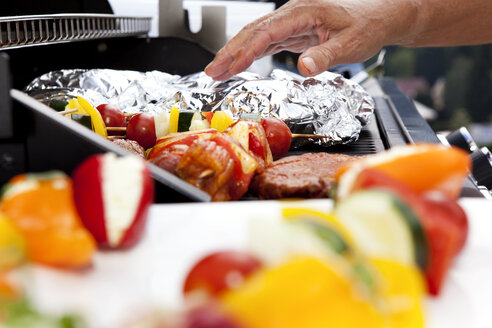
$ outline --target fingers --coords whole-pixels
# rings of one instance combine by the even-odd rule
[[[226,50],[228,49],[222,48],[216,55],[214,59],[204,70],[207,75],[217,80],[224,80],[228,78],[225,74],[227,71],[233,60],[232,55]],[[224,79],[218,78],[224,76]]]
[[[293,13],[289,10],[290,6],[285,6],[286,9],[280,10],[265,16],[248,25],[242,30],[218,52],[214,60],[205,69],[206,74],[217,80],[221,80],[226,79],[248,68],[255,60],[272,53],[272,49],[278,52],[286,48],[282,46],[282,42],[299,32],[297,30],[299,24],[293,24]],[[307,27],[304,29],[308,30],[311,28]]]
[[[298,64],[298,69],[301,74],[305,76],[313,76],[321,73],[336,65],[352,62],[357,56],[358,47],[350,38],[351,36],[347,37],[342,35],[332,37],[327,41],[317,46],[314,46],[308,49],[299,57]]]
[[[259,56],[268,46],[270,42],[269,35],[264,33],[262,34],[257,31],[259,25],[258,21],[249,24],[244,28],[219,51],[214,59],[205,69],[205,73],[216,80],[226,79],[231,76],[238,73],[251,65],[255,59],[257,53]],[[252,43],[254,44],[254,49],[247,45]],[[268,20],[268,17],[263,17],[260,20]]]

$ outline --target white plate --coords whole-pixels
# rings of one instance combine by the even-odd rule
[[[203,204],[154,205],[151,209],[145,237],[138,245],[129,251],[121,252],[116,251],[98,252],[95,257],[93,267],[79,272],[70,272],[35,266],[23,273],[28,277],[30,297],[39,309],[48,313],[59,314],[73,311],[80,313],[86,318],[91,327],[105,328],[116,327],[155,306],[177,307],[181,306],[181,287],[186,273],[199,258],[212,251],[221,249],[242,248],[246,246],[248,221],[252,218],[277,219],[282,202],[265,201]],[[481,199],[462,199],[461,203],[469,215],[470,232],[466,247],[456,260],[446,282],[441,296],[427,300],[427,327],[492,327],[492,315],[488,300],[492,294],[492,219],[486,214],[492,212],[492,202]],[[328,210],[333,206],[330,200],[303,201],[313,208]]]

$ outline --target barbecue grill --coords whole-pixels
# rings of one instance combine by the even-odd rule
[[[9,17],[0,20],[0,184],[4,183],[14,175],[24,172],[38,172],[57,169],[70,174],[79,163],[92,154],[111,151],[119,155],[126,155],[126,151],[74,122],[66,119],[39,102],[20,91],[37,76],[53,70],[76,68],[86,69],[101,68],[124,69],[142,71],[157,70],[175,74],[184,75],[200,71],[213,59],[214,54],[199,43],[182,37],[147,37],[150,18],[127,17],[108,15],[64,15]],[[307,146],[289,152],[295,154],[311,151],[323,151],[356,155],[372,154],[403,144],[422,142],[441,142],[424,119],[420,116],[411,100],[403,94],[391,78],[370,78],[361,83],[376,102],[375,115],[363,129],[357,142],[325,148],[318,146]],[[156,202],[161,203],[196,201],[210,201],[210,196],[156,166],[150,164],[156,187]],[[483,193],[471,177],[464,183],[463,196],[483,197]]]

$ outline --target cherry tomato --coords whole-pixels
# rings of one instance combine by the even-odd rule
[[[237,288],[243,281],[247,277],[257,270],[262,267],[262,263],[255,257],[249,253],[237,251],[220,251],[208,255],[196,263],[187,275],[183,289],[184,294],[196,290],[204,290],[213,296],[217,296],[224,291]]]
[[[272,118],[266,118],[261,121],[261,123],[265,131],[268,142],[273,158],[277,159],[285,155],[289,151],[291,143],[292,134],[289,128],[282,120],[276,118],[270,117]]]
[[[126,122],[127,124],[126,118],[123,113],[119,108],[114,105],[110,104],[102,104],[98,106],[97,105],[97,109],[100,113],[106,126],[109,127],[126,127]],[[125,131],[109,131],[107,135],[123,135]]]
[[[186,313],[185,324],[182,328],[239,328],[240,326],[232,320],[232,318],[227,317],[225,313],[215,304],[209,304],[196,308],[192,308]]]
[[[146,149],[150,148],[154,146],[156,142],[155,123],[152,115],[147,113],[140,113],[133,116],[128,123],[127,130],[127,139],[133,140],[137,141],[140,145]]]

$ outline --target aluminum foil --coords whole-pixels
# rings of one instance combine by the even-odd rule
[[[239,74],[226,81],[215,81],[202,72],[184,76],[173,75],[157,71],[142,72],[118,70],[100,69],[84,70],[83,69],[52,71],[33,80],[24,91],[39,100],[48,103],[53,98],[70,98],[76,96],[82,96],[95,106],[104,103],[111,103],[128,113],[171,111],[172,105],[184,110],[214,111],[219,110],[226,111],[235,118],[240,118],[245,113],[257,114],[265,117],[273,116],[284,120],[294,133],[314,134],[327,137],[320,139],[297,139],[293,146],[299,146],[306,142],[313,142],[323,146],[355,142],[358,138],[362,127],[368,122],[374,111],[374,101],[360,85],[337,74],[328,71],[308,79],[288,71],[274,70],[268,78],[246,72]]]

